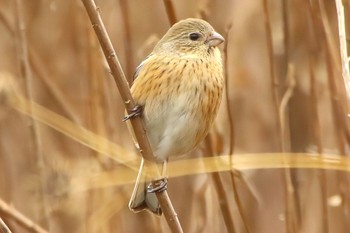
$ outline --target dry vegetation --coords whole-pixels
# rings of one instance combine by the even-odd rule
[[[226,38],[227,44],[223,46],[227,84],[227,92],[214,128],[204,143],[187,158],[170,164],[169,194],[185,232],[300,233],[347,233],[350,228],[350,171],[349,148],[350,140],[349,101],[343,76],[336,5],[334,0],[262,0],[248,1],[172,0],[176,18],[199,17],[206,19]],[[66,1],[52,0],[46,1],[0,0],[0,231],[5,232],[1,218],[12,232],[104,232],[170,232],[166,220],[147,213],[133,214],[127,206],[140,160],[122,118],[124,114],[124,107],[82,3],[78,0]],[[172,1],[150,0],[99,0],[98,4],[105,24],[126,75],[130,80],[136,66],[150,52],[154,45],[170,26],[169,21],[174,18],[164,6]],[[350,37],[350,0],[344,0],[346,29],[346,42]]]

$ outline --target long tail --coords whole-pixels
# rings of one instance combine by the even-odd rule
[[[159,215],[163,214],[159,204],[156,194],[147,192],[147,187],[150,183],[150,178],[148,178],[146,169],[147,167],[148,166],[144,167],[144,159],[142,159],[139,171],[136,182],[131,198],[129,202],[129,209],[135,212],[140,212],[138,211],[146,210],[150,211],[155,214]]]

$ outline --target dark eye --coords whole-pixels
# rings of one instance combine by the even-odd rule
[[[199,39],[201,35],[200,34],[195,32],[196,33],[191,33],[189,34],[189,38],[193,41],[195,41]]]

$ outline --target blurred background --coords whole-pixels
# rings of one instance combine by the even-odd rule
[[[140,161],[124,121],[124,106],[104,58],[88,17],[81,1],[39,0],[32,1],[16,0],[0,0],[0,197],[1,201],[0,216],[13,232],[40,232],[33,229],[26,229],[3,209],[6,203],[11,211],[16,209],[48,232],[170,232],[164,217],[157,217],[145,212],[134,214],[127,207],[137,173],[124,165],[137,167]],[[348,156],[350,139],[349,104],[342,75],[336,5],[334,0],[262,0],[250,1],[172,0],[176,20],[192,17],[205,18],[226,40],[226,44],[221,46],[225,63],[226,91],[217,120],[209,136],[190,156],[196,158],[223,155],[255,153],[264,156],[275,152],[325,154]],[[350,179],[349,172],[319,169],[261,169],[182,176],[169,179],[169,194],[185,232],[316,233],[347,233],[350,228]],[[170,26],[164,0],[98,0],[98,4],[104,22],[124,71],[130,82],[136,66],[152,51],[154,46]],[[5,91],[10,82],[16,86],[16,93],[31,101],[26,110],[6,100],[11,93]],[[350,37],[350,0],[344,0],[347,37],[347,43]],[[59,130],[46,122],[54,122],[66,130]],[[113,153],[124,157],[123,162],[112,158]],[[34,102],[45,109],[34,111]]]

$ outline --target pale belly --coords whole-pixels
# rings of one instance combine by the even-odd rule
[[[176,156],[184,154],[194,149],[195,147],[202,138],[199,134],[204,134],[208,127],[204,123],[203,114],[199,113],[200,109],[198,104],[189,101],[185,95],[182,95],[173,102],[158,108],[159,112],[155,114],[154,110],[151,110],[152,114],[148,114],[147,108],[145,108],[145,119],[147,132],[154,154],[158,161],[164,161],[170,156]]]

